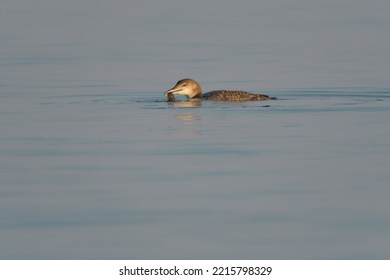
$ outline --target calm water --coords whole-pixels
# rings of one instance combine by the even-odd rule
[[[355,1],[353,7],[346,1],[253,1],[237,5],[235,1],[198,1],[194,3],[179,1],[143,1],[137,4],[120,1],[18,1],[5,1],[0,5],[0,259],[390,259],[390,92],[389,1]],[[222,89],[242,89],[277,96],[278,100],[236,103],[204,101],[200,104],[184,102],[166,103],[162,94],[184,76],[198,79],[205,90]]]

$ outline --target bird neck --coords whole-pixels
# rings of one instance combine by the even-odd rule
[[[199,92],[194,95],[189,98],[191,99],[195,99],[202,98],[202,92]]]

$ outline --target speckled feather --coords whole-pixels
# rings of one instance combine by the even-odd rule
[[[258,101],[275,99],[275,98],[260,94],[255,94],[244,91],[224,90],[218,90],[209,92],[203,94],[202,99],[211,100],[232,101]]]

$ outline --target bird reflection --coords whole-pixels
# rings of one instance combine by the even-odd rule
[[[177,101],[175,102],[168,102],[168,106],[170,107],[183,108],[193,107],[197,107],[201,106],[201,101]]]
[[[174,110],[179,114],[174,114],[174,119],[178,120],[174,124],[175,129],[172,131],[183,133],[192,137],[201,133],[198,128],[198,124],[201,119],[200,115],[196,111],[198,110],[191,110],[190,108],[198,107],[202,105],[201,100],[182,101],[178,101],[172,100],[167,103],[169,108],[183,108],[183,110]]]
[[[181,120],[186,122],[191,123],[194,121],[200,120],[200,116],[192,113],[186,113],[184,114],[180,114],[175,116],[176,119]]]

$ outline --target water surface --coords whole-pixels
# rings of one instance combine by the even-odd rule
[[[390,63],[388,1],[325,1],[245,1],[239,5],[234,1],[145,1],[135,4],[125,1],[15,1],[6,1],[1,4],[0,27],[0,231],[0,259],[388,259],[390,250],[390,188],[390,85],[388,77]],[[224,102],[204,101],[199,104],[183,102],[167,103],[162,93],[186,76],[198,79],[205,91],[217,89],[239,89],[268,94],[279,99],[262,102]]]

